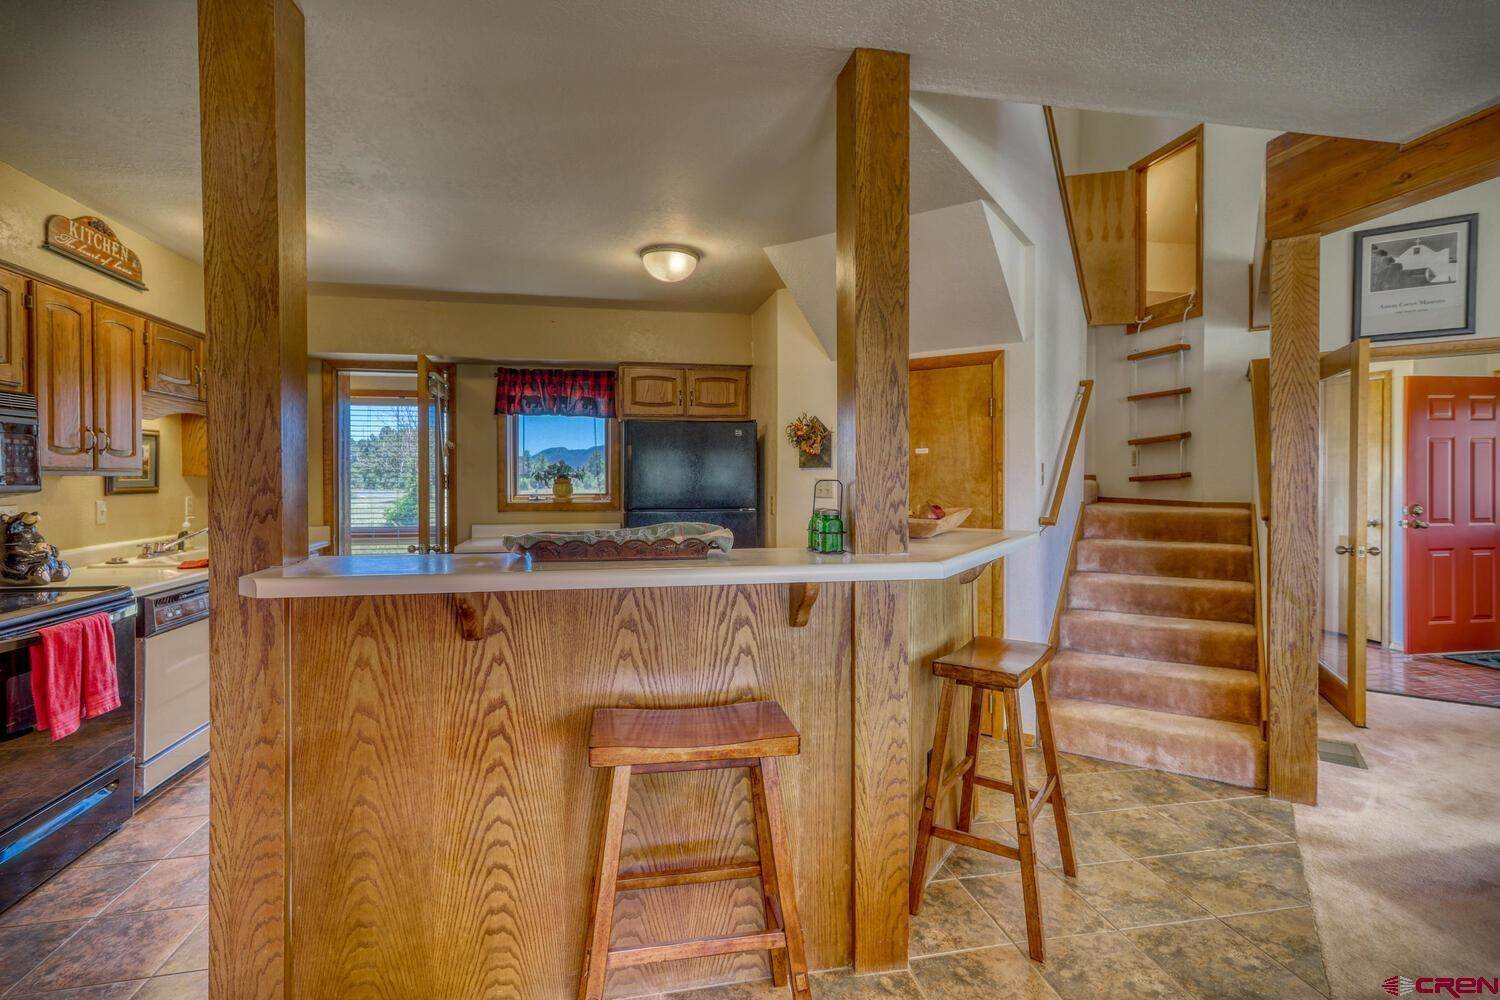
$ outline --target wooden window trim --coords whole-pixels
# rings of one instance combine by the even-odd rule
[[[347,404],[350,399],[344,374],[365,372],[397,372],[417,374],[417,362],[393,361],[325,360],[321,362],[321,401],[323,417],[323,523],[330,531],[330,554],[346,554],[338,552],[339,532],[340,483],[347,481],[348,453],[341,443],[346,439],[344,423],[347,418]],[[456,540],[456,519],[459,467],[456,457],[457,439],[457,408],[450,411],[450,438],[455,448],[455,459],[450,462],[448,522],[450,541]],[[359,390],[359,397],[398,396],[410,399],[413,394],[402,390]],[[456,365],[442,365],[449,373],[450,385],[456,399],[457,381]],[[359,535],[360,539],[369,540],[367,536]]]
[[[517,512],[620,511],[623,505],[621,483],[621,421],[617,418],[608,418],[606,441],[606,472],[609,482],[609,496],[600,500],[577,499],[566,501],[553,499],[535,500],[520,498],[512,493],[512,462],[516,451],[513,439],[515,429],[509,415],[497,414],[498,455],[497,512]]]
[[[1146,269],[1146,173],[1148,168],[1189,145],[1196,144],[1195,161],[1197,200],[1196,223],[1196,290],[1191,308],[1184,314],[1172,314],[1128,325],[1127,332],[1134,333],[1202,316],[1204,293],[1204,125],[1200,124],[1141,158],[1129,168],[1135,173],[1136,195],[1136,316],[1148,316]]]

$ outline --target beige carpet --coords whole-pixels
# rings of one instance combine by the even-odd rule
[[[1368,697],[1368,729],[1358,731],[1325,703],[1321,703],[1320,736],[1357,743],[1370,769],[1364,771],[1324,762],[1319,771],[1319,806],[1296,806],[1295,821],[1334,998],[1385,997],[1380,984],[1388,976],[1500,976],[1500,710],[1371,693]]]

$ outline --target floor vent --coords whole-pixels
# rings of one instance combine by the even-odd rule
[[[1362,769],[1369,769],[1357,745],[1352,742],[1318,739],[1318,754],[1320,760],[1334,764]]]

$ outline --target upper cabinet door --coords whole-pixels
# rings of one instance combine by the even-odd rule
[[[681,416],[684,412],[685,402],[684,371],[680,368],[628,365],[621,365],[618,372],[617,413],[619,417]]]
[[[28,328],[25,307],[27,280],[21,275],[0,268],[0,389],[23,392],[28,390],[27,336]]]
[[[202,383],[203,341],[199,336],[151,321],[147,321],[147,346],[145,387],[148,391],[190,399],[204,398],[201,391]]]
[[[95,466],[99,471],[141,473],[143,462],[141,441],[142,389],[139,375],[143,367],[142,353],[145,340],[145,320],[139,316],[96,303],[93,309],[93,385],[97,460]]]
[[[724,368],[690,368],[686,370],[687,390],[686,415],[692,417],[744,418],[748,416],[748,372],[742,369]]]
[[[34,390],[37,396],[40,417],[39,464],[43,470],[88,470],[95,467],[94,447],[92,373],[92,320],[90,299],[39,283],[33,283],[33,330]]]

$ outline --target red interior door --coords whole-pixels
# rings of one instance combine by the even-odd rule
[[[1405,381],[1407,425],[1406,474],[1406,510],[1403,515],[1406,558],[1407,649],[1411,652],[1447,652],[1500,649],[1500,592],[1497,588],[1500,535],[1497,506],[1500,481],[1497,477],[1497,440],[1500,436],[1497,401],[1500,396],[1500,377],[1409,376]]]

